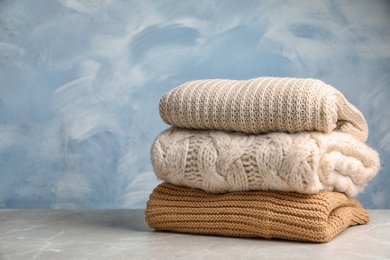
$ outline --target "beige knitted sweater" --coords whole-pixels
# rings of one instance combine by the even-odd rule
[[[160,100],[159,108],[162,119],[168,124],[191,129],[213,129],[251,133],[262,133],[278,131],[290,132],[317,131],[328,133],[335,130],[350,134],[363,142],[367,139],[368,131],[366,122],[360,111],[347,101],[339,91],[319,80],[313,79],[279,78],[264,77],[241,81],[221,79],[207,80],[199,80],[188,82],[166,93]]]
[[[151,149],[152,162],[156,175],[161,179],[172,184],[183,185],[215,193],[250,190],[267,190],[290,191],[308,194],[317,193],[322,190],[343,192],[351,197],[356,196],[377,173],[380,166],[379,157],[376,152],[365,144],[357,140],[348,134],[337,132],[326,134],[317,132],[287,133],[249,134],[211,130],[191,130],[172,127],[159,134]]]
[[[309,195],[295,193],[251,191],[230,193],[219,195],[208,193],[202,190],[178,186],[166,183],[162,183],[154,189],[147,204],[145,213],[146,221],[151,228],[158,230],[164,230],[198,234],[208,234],[228,236],[274,238],[318,242],[326,242],[330,240],[349,226],[368,223],[369,215],[356,200],[350,199],[341,193],[333,192],[325,192]]]

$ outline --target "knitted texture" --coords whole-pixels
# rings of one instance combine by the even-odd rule
[[[156,230],[161,230],[200,234],[209,234],[227,236],[275,238],[294,240],[318,242],[325,242],[329,241],[349,226],[360,224],[365,224],[369,222],[369,215],[356,200],[350,199],[341,193],[324,191],[313,195],[308,195],[295,193],[277,192],[248,191],[229,193],[221,195],[212,194],[199,189],[184,187],[166,183],[162,183],[156,187],[151,194],[145,211],[146,221],[150,227]]]
[[[236,132],[228,132],[212,130],[191,130],[172,127],[159,134],[151,149],[152,162],[156,175],[161,179],[169,183],[196,188],[215,193],[251,190],[272,190],[297,192],[307,194],[317,193],[322,190],[343,192],[351,197],[356,196],[377,173],[380,166],[379,157],[377,152],[348,134],[337,132],[323,134],[318,132],[286,133],[273,133],[253,135]]]
[[[229,80],[225,79],[199,80],[188,82],[174,89],[162,96],[160,100],[159,109],[161,117],[167,124],[192,129],[212,129],[243,132],[248,133],[262,133],[278,131],[288,132],[317,131],[328,133],[335,130],[351,134],[362,142],[366,141],[368,134],[368,128],[365,120],[360,111],[347,101],[339,91],[319,80],[313,79],[279,78],[262,77],[248,80]]]

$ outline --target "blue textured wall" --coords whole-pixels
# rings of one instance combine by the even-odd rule
[[[158,183],[151,166],[148,150],[157,134],[167,127],[158,116],[158,100],[162,94],[185,81],[203,78],[222,78],[243,79],[261,76],[282,76],[319,78],[339,89],[347,99],[361,110],[369,123],[370,135],[368,144],[380,152],[382,161],[382,170],[358,198],[366,208],[390,208],[390,1],[347,0],[255,1],[151,1],[25,0],[1,0],[0,8],[0,207],[105,208],[144,207],[149,194]]]

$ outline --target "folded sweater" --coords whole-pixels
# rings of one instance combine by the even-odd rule
[[[155,230],[173,231],[186,233],[246,237],[276,238],[292,240],[319,242],[325,242],[329,241],[349,226],[368,223],[369,215],[356,200],[350,199],[341,193],[324,191],[317,194],[310,195],[286,192],[272,192],[252,191],[236,192],[219,195],[208,193],[203,190],[179,186],[167,183],[162,183],[154,189],[150,196],[145,212],[147,224]]]
[[[351,104],[345,98],[339,91],[319,80],[313,79],[281,78],[262,77],[248,80],[229,80],[225,79],[203,80],[198,80],[185,83],[163,95],[160,100],[159,109],[161,117],[167,124],[192,129],[212,129],[243,132],[248,133],[263,133],[277,131],[289,132],[318,131],[328,133],[334,130],[351,134],[363,143],[367,139],[368,131],[366,122],[361,112]]]
[[[296,192],[306,194],[317,193],[322,190],[343,192],[350,197],[356,196],[377,173],[380,166],[379,156],[373,149],[349,135],[341,132],[332,132],[328,134],[317,132],[287,133],[249,134],[211,130],[191,130],[172,127],[159,134],[151,149],[151,158],[155,173],[161,179],[169,183],[196,188],[215,193],[251,190],[272,190]]]

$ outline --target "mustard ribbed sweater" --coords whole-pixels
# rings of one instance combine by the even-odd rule
[[[350,199],[342,193],[332,192],[321,192],[317,194],[309,195],[295,193],[251,191],[237,192],[217,195],[198,189],[183,187],[167,183],[162,183],[156,187],[150,196],[145,212],[148,225],[153,229],[198,234],[204,234],[228,236],[274,238],[318,242],[326,242],[330,240],[349,226],[368,223],[369,215],[356,200]]]

